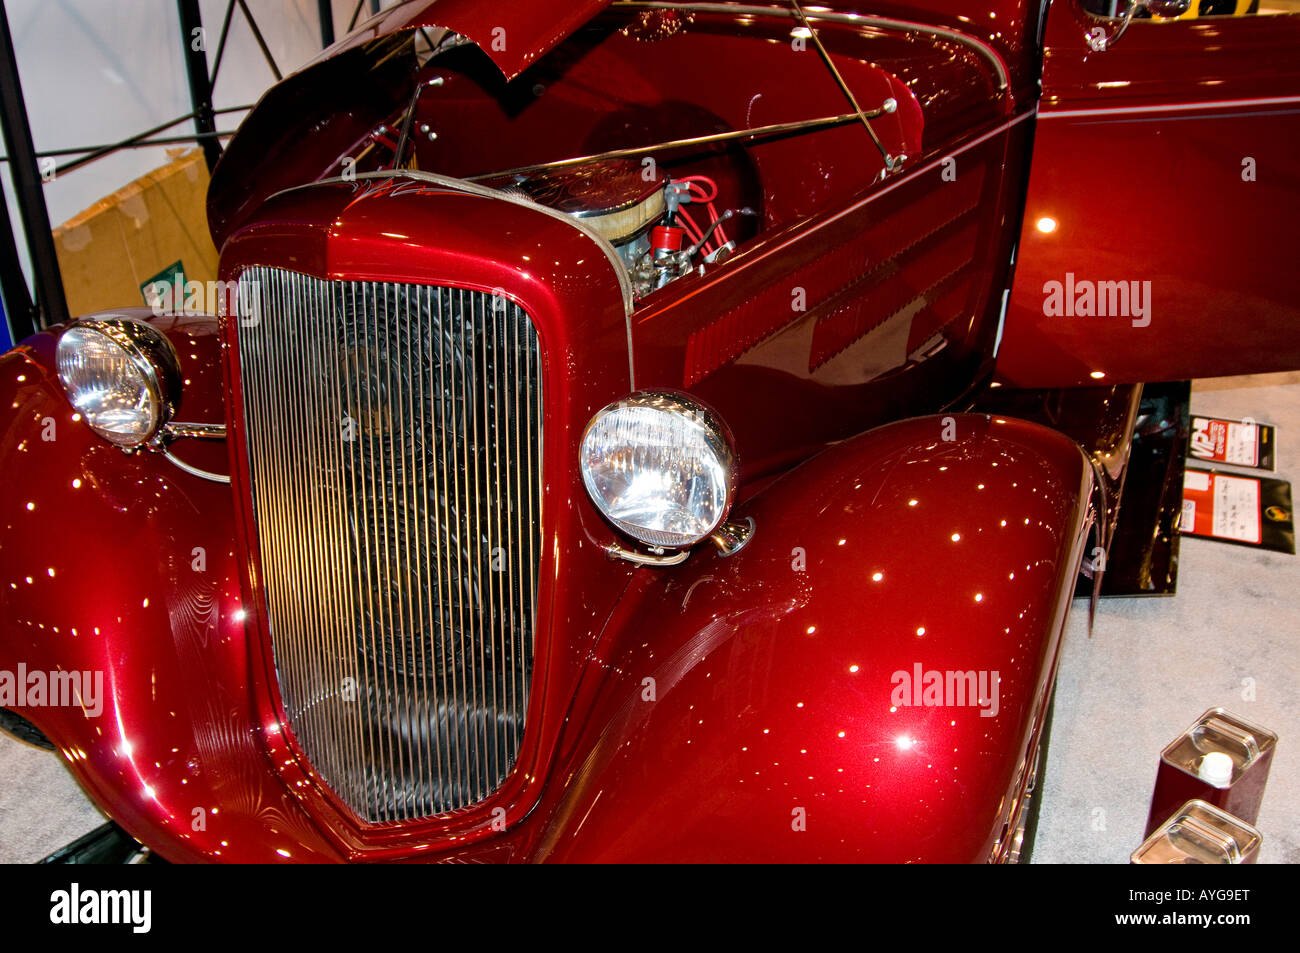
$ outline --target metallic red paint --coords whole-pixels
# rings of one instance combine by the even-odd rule
[[[489,4],[471,0],[405,0],[379,12],[322,55],[327,57],[371,39],[408,29],[444,27],[468,38],[489,55],[508,80],[512,79],[606,7],[611,0],[566,0],[564,4],[540,3],[535,0],[502,0]]]
[[[316,63],[365,42],[410,29],[446,27],[471,39],[489,55],[507,79],[512,79],[604,9],[613,6],[618,12],[698,7],[698,4],[615,2],[608,0],[577,0],[561,11],[531,0],[501,0],[490,5],[466,0],[405,0],[378,13],[322,54]],[[915,0],[905,3],[884,1],[873,4],[868,13],[907,22],[940,26],[966,34],[988,45],[1001,60],[1018,88],[1031,83],[1039,6],[1034,0],[985,0],[976,8],[959,0]],[[736,14],[767,10],[786,18],[793,14],[788,4],[760,2],[715,4],[735,8]],[[806,5],[806,14],[815,17],[818,12],[863,13],[860,4],[845,0]]]
[[[28,557],[33,567],[47,557],[79,583],[80,599],[67,602],[33,587],[4,606],[33,629],[26,640],[6,639],[4,663],[23,657],[31,667],[106,670],[112,689],[102,731],[88,738],[81,712],[46,708],[21,711],[53,738],[88,791],[127,829],[169,859],[242,861],[478,857],[519,860],[702,859],[983,860],[1001,836],[1041,722],[1061,627],[1090,522],[1091,469],[1076,446],[1051,430],[1007,418],[955,415],[955,440],[943,441],[947,418],[919,418],[882,428],[822,454],[745,504],[762,531],[744,551],[726,560],[706,550],[675,571],[642,570],[587,654],[556,743],[557,761],[530,816],[490,840],[410,828],[383,845],[342,844],[308,772],[296,768],[292,743],[259,696],[269,690],[240,611],[227,488],[192,480],[154,457],[140,457],[136,496],[105,500],[105,490],[126,481],[116,451],[86,433],[29,471],[51,489],[32,493],[38,510],[69,495],[54,476],[83,471],[92,491],[72,518],[139,536],[128,525],[150,507],[162,537],[143,541],[144,551],[161,555],[157,572],[138,564],[115,573],[85,572],[56,537]],[[893,670],[934,669],[999,671],[997,717],[981,718],[978,709],[889,709]],[[41,364],[10,354],[0,380],[42,414],[62,401],[48,380],[13,385],[15,368],[39,372]],[[196,542],[210,547],[209,581],[194,583],[186,548]],[[100,562],[112,563],[119,546],[109,534]],[[796,807],[807,807],[807,831],[792,828]],[[71,447],[107,461],[61,457]],[[195,807],[206,810],[203,829],[193,830]],[[646,678],[654,679],[656,702],[645,699]]]
[[[296,189],[275,198],[228,241],[223,253],[223,279],[235,279],[246,264],[277,264],[320,277],[444,284],[507,294],[530,312],[540,334],[547,384],[546,500],[566,503],[543,508],[544,560],[538,617],[552,621],[538,632],[539,660],[523,751],[512,779],[474,809],[446,818],[385,829],[361,826],[322,785],[302,790],[305,805],[342,839],[341,848],[377,852],[428,848],[435,838],[477,839],[490,835],[494,809],[504,807],[508,824],[530,811],[540,794],[563,712],[559,707],[573,692],[577,662],[589,648],[598,622],[612,611],[631,571],[627,564],[609,562],[602,553],[619,539],[592,507],[573,468],[579,435],[593,412],[632,389],[630,361],[635,367],[635,386],[679,386],[687,344],[667,330],[666,317],[703,326],[727,298],[742,301],[763,283],[799,282],[799,269],[831,231],[834,243],[852,238],[855,218],[840,213],[800,234],[779,232],[704,280],[684,279],[672,294],[660,294],[637,313],[631,337],[610,263],[594,243],[566,224],[537,210],[402,176]],[[757,477],[877,422],[908,399],[935,407],[960,395],[946,380],[970,380],[983,349],[962,341],[974,321],[986,349],[991,338],[997,299],[977,279],[961,287],[976,315],[954,323],[952,348],[906,388],[896,378],[875,388],[888,402],[864,400],[864,372],[815,375],[807,355],[765,369],[762,348],[746,353],[747,374],[763,376],[763,389],[740,382],[698,388],[701,395],[724,402],[723,413],[739,434],[747,478]],[[236,498],[242,501],[240,540],[247,545],[248,601],[265,633],[245,473],[237,364],[227,363]],[[916,202],[939,175],[933,169],[900,181],[878,205],[864,201],[860,212],[927,233],[946,222],[942,211]],[[990,270],[997,267],[1000,176],[970,172],[971,198],[993,203],[977,218]],[[802,428],[795,419],[772,428],[773,407],[806,414],[815,389],[828,404],[819,414],[831,430]],[[994,137],[970,153],[968,168],[999,167],[1006,146]],[[802,326],[835,314],[841,298],[822,308],[821,289],[809,282],[809,315],[791,315]],[[263,684],[275,686],[268,646],[260,639]],[[273,689],[261,698],[263,717],[281,720]],[[903,278],[904,300],[928,291]],[[297,757],[293,769],[311,773],[305,759]],[[676,299],[690,308],[658,305]],[[718,373],[732,371],[734,355]]]
[[[1023,804],[1028,767],[1039,743],[1063,625],[1083,549],[1100,506],[1092,469],[1075,443],[1046,428],[1006,418],[956,414],[954,440],[943,441],[947,417],[918,418],[873,430],[794,469],[740,510],[762,527],[745,549],[731,558],[705,552],[672,571],[641,570],[602,635],[574,703],[573,730],[562,739],[563,762],[536,812],[505,836],[438,859],[575,862],[753,861],[984,862],[1006,838],[1007,827]],[[890,705],[898,670],[911,674],[918,663],[930,670],[999,670],[999,713]]]
[[[1300,368],[1300,315],[1290,261],[1292,225],[1300,216],[1300,161],[1293,146],[1300,134],[1300,16],[1224,17],[1172,22],[1137,21],[1111,50],[1094,54],[1083,39],[1101,21],[1082,12],[1076,0],[1055,0],[1048,19],[1043,87],[1016,274],[996,370],[1013,387],[1052,387],[1171,380]],[[1145,318],[1048,316],[1044,312],[1047,282],[1065,282],[1068,272],[1081,281],[1150,281],[1149,313]]]
[[[1106,513],[1101,541],[1108,551],[1116,528],[1120,503],[1127,474],[1132,440],[1139,413],[1142,391],[1141,386],[1115,386],[1111,387],[1072,388],[1048,391],[1025,391],[999,387],[986,390],[978,398],[975,410],[1040,423],[1068,436],[1089,454],[1104,494]]]
[[[719,410],[735,431],[749,476],[778,472],[826,445],[890,419],[952,405],[988,370],[1011,248],[1005,223],[1016,215],[1017,198],[1010,185],[1022,167],[1025,123],[976,137],[954,150],[960,173],[956,182],[945,181],[943,161],[930,162],[878,189],[867,191],[853,204],[760,236],[721,269],[683,278],[646,301],[634,316],[633,338],[640,386],[689,387]],[[795,310],[793,294],[801,294],[804,310]],[[822,335],[835,341],[822,354]]]
[[[730,558],[702,552],[677,571],[643,571],[587,673],[574,710],[590,712],[564,774],[552,788],[563,793],[537,842],[535,859],[602,861],[760,861],[983,862],[1000,838],[1040,724],[1063,624],[1092,518],[1093,470],[1077,446],[1053,430],[1006,418],[960,415],[917,418],[877,429],[827,451],[782,478],[739,511],[759,527],[750,545]],[[978,707],[894,707],[895,671],[911,674],[918,663],[928,670],[999,671],[999,711],[983,718]],[[950,420],[955,440],[942,439]]]
[[[51,370],[53,336],[40,335],[0,361],[0,395],[17,409],[3,434],[5,467],[20,476],[0,494],[5,533],[25,541],[2,549],[0,664],[106,670],[112,711],[91,736],[79,711],[23,710],[56,741],[90,794],[134,834],[171,860],[380,859],[985,859],[1014,820],[1050,693],[1059,636],[1087,534],[1096,478],[1078,447],[1059,434],[1008,418],[953,415],[954,440],[944,440],[944,418],[910,419],[840,442],[885,420],[957,405],[989,374],[1030,153],[1037,4],[990,0],[972,14],[949,0],[881,5],[872,12],[962,30],[988,44],[994,59],[935,36],[828,23],[818,29],[848,79],[864,97],[896,93],[904,108],[881,128],[891,147],[911,150],[903,173],[879,182],[880,158],[858,125],[698,158],[731,202],[756,202],[763,216],[734,259],[650,294],[629,316],[605,253],[576,229],[540,211],[406,175],[281,190],[332,176],[406,106],[413,82],[441,75],[444,87],[420,101],[418,118],[476,134],[425,139],[414,152],[419,166],[460,177],[627,143],[625,136],[692,134],[845,109],[841,94],[812,57],[788,60],[789,12],[698,11],[688,31],[648,44],[619,32],[643,7],[583,2],[554,24],[516,0],[480,14],[459,0],[409,1],[386,12],[264,100],[216,172],[210,214],[227,279],[258,263],[325,277],[442,283],[505,294],[522,304],[538,327],[546,375],[544,551],[536,675],[519,767],[496,794],[468,811],[406,825],[361,825],[319,781],[285,725],[267,641],[241,431],[238,361],[227,347],[218,384],[215,323],[204,319],[172,329],[189,381],[183,417],[216,420],[229,410],[232,488],[201,482],[149,453],[126,459],[75,421]],[[635,386],[685,387],[718,407],[737,435],[746,481],[736,516],[755,516],[759,531],[747,548],[725,560],[704,548],[675,570],[634,569],[603,554],[616,536],[583,492],[573,461],[589,415]],[[919,663],[926,669],[1000,672],[999,715],[889,707],[893,673]],[[1059,354],[1017,287],[1000,360],[1011,380],[1076,380],[1101,351]],[[503,72],[530,70],[517,86],[484,75],[474,50],[402,74],[397,31],[428,22],[448,25],[488,45],[496,22],[520,43],[495,57]],[[1084,151],[1068,115],[1038,129],[1029,202],[1054,194],[1083,212]],[[1066,109],[1094,66],[1070,51],[1069,0],[1056,0],[1049,32],[1047,105]],[[1136,235],[1181,242],[1189,227],[1093,230],[1070,217],[1065,243]],[[1097,337],[1142,344],[1114,376],[1170,366],[1154,340]],[[1057,264],[1023,231],[1019,282]],[[1259,277],[1267,320],[1287,318],[1276,278]],[[1273,132],[1252,120],[1262,154],[1289,169]],[[58,419],[60,442],[37,448],[37,423]],[[188,558],[195,545],[208,551],[208,577],[195,581]],[[1145,74],[1144,104],[1176,93]],[[1106,141],[1136,145],[1119,122],[1105,121]],[[82,532],[75,558],[51,524]],[[1072,163],[1074,180],[1053,181],[1046,162]],[[794,288],[807,292],[807,311],[786,310]],[[992,61],[1006,68],[1010,88],[999,92]],[[492,808],[505,808],[506,832],[491,827]],[[1116,95],[1101,80],[1079,97]],[[806,807],[807,830],[791,828],[796,807]],[[205,828],[195,830],[193,809],[210,807]],[[384,166],[377,149],[357,171]],[[1218,356],[1238,368],[1241,346]],[[1290,201],[1285,186],[1261,196]]]
[[[568,156],[678,137],[843,113],[849,103],[814,52],[791,49],[789,9],[776,7],[771,15],[738,18],[716,12],[696,13],[689,30],[657,42],[639,41],[620,32],[640,8],[622,8],[598,19],[514,84],[504,84],[474,47],[461,48],[417,70],[411,49],[395,34],[329,57],[272,89],[248,118],[215,171],[209,195],[209,217],[218,247],[267,197],[284,188],[342,173],[349,157],[361,172],[391,165],[387,148],[371,147],[376,127],[398,128],[416,82],[442,81],[417,101],[416,128],[427,123],[438,138],[414,137],[411,146],[419,168],[454,176],[477,175]],[[866,30],[839,23],[822,23],[818,31],[865,109],[892,95],[902,104],[899,113],[873,121],[890,150],[907,153],[913,167],[1033,101],[1027,88],[1000,93],[987,61],[952,43],[895,30]],[[864,129],[855,124],[748,146],[746,161],[761,173],[764,188],[754,196],[729,184],[735,152],[658,159],[719,178],[725,203],[755,205],[769,227],[790,224],[848,201],[873,183],[882,166]]]
[[[386,281],[419,281],[501,293],[517,301],[531,316],[538,331],[545,377],[546,431],[543,465],[542,559],[536,656],[528,723],[515,771],[499,790],[471,810],[412,824],[382,827],[362,824],[321,784],[298,790],[304,804],[339,838],[339,848],[376,857],[477,839],[493,834],[494,809],[502,808],[510,825],[529,813],[541,793],[547,766],[575,684],[596,633],[625,588],[633,567],[607,559],[603,548],[616,536],[591,505],[574,464],[583,428],[594,412],[631,389],[626,321],[616,275],[600,246],[570,225],[531,207],[465,193],[420,180],[362,180],[290,191],[271,201],[256,221],[236,233],[223,251],[223,279],[235,279],[248,264],[275,264],[322,277]],[[256,696],[263,717],[282,722],[265,619],[247,474],[238,366],[230,346],[226,364],[238,534],[251,622],[258,632],[254,665],[261,678]],[[294,771],[312,771],[290,739]]]
[[[103,672],[103,712],[92,720],[79,708],[17,708],[52,740],[88,794],[131,834],[173,861],[217,860],[255,862],[326,859],[338,856],[301,809],[272,765],[275,726],[259,720],[249,704],[249,651],[236,566],[230,487],[190,477],[155,453],[127,456],[91,432],[72,410],[52,369],[56,333],[42,333],[0,358],[0,402],[14,410],[3,439],[6,476],[0,515],[7,541],[0,584],[0,668]],[[184,373],[220,366],[214,320],[158,321],[178,347]],[[44,419],[55,420],[54,440],[41,440]],[[183,406],[190,410],[206,389],[195,386]],[[221,422],[219,411],[204,422]]]

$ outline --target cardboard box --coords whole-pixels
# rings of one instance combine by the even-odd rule
[[[172,281],[178,271],[185,281],[215,281],[219,256],[210,238],[206,214],[206,199],[209,177],[202,150],[168,150],[173,161],[108,196],[52,231],[70,313],[74,316],[107,309],[148,304],[143,289],[156,280]]]

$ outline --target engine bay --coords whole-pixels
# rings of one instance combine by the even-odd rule
[[[926,154],[922,139],[1000,112],[977,57],[970,57],[970,82],[940,89],[933,77],[954,59],[950,47],[917,44],[904,30],[863,31],[844,23],[819,23],[820,53],[805,44],[810,33],[789,17],[737,18],[728,14],[641,11],[604,13],[511,79],[477,45],[447,31],[416,29],[380,36],[322,60],[278,86],[254,111],[218,169],[209,196],[209,217],[218,244],[278,191],[317,181],[408,170],[428,172],[511,193],[573,216],[613,244],[627,267],[638,306],[670,286],[785,241],[805,224],[850,202],[892,174],[914,168]]]
[[[857,46],[830,71],[815,51],[795,52],[799,28],[779,21],[739,25],[728,16],[680,16],[670,24],[612,13],[598,19],[513,79],[507,80],[483,51],[455,34],[419,30],[372,41],[315,67],[315,89],[289,81],[274,101],[261,105],[250,124],[284,147],[310,140],[315,154],[335,157],[319,178],[347,178],[406,169],[457,178],[519,196],[573,216],[613,244],[626,264],[638,303],[688,275],[726,264],[758,239],[833,208],[885,177],[890,162],[921,154],[922,108],[908,84],[924,79],[923,66],[900,35],[831,37],[837,27],[825,25],[828,42]],[[265,153],[239,157],[259,181],[239,180],[233,163],[213,194],[227,186],[243,204],[236,213],[226,201],[215,210],[214,229],[256,209],[255,189],[269,195],[289,169]],[[303,98],[321,99],[328,92],[334,111],[316,119],[302,112]],[[718,62],[747,62],[753,70],[743,77],[717,69]],[[903,62],[915,76],[894,73]]]
[[[738,231],[726,223],[740,215],[756,219],[757,213],[749,207],[718,209],[719,191],[717,183],[706,175],[669,176],[651,160],[622,159],[599,160],[572,166],[501,176],[482,183],[571,215],[615,247],[627,267],[637,300],[704,265],[724,261],[736,252]]]

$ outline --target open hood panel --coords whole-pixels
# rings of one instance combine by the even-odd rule
[[[607,7],[610,0],[497,0],[489,4],[479,0],[407,0],[375,15],[355,33],[325,52],[325,57],[378,37],[406,29],[444,27],[471,40],[491,59],[508,79],[512,79]]]
[[[246,119],[215,170],[208,196],[209,225],[218,248],[251,210],[271,193],[304,182],[299,163],[289,154],[308,138],[330,164],[399,102],[409,98],[413,62],[390,56],[403,33],[414,29],[449,30],[467,38],[492,61],[509,82],[608,6],[609,0],[503,0],[487,4],[479,0],[404,0],[369,18],[354,31],[268,91]]]

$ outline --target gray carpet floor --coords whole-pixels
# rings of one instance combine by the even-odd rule
[[[0,733],[0,863],[28,863],[35,862],[102,824],[105,819],[85,795],[57,755],[22,743]]]
[[[1042,811],[1034,862],[1124,863],[1140,842],[1160,750],[1208,707],[1223,706],[1281,735],[1258,825],[1264,835],[1260,863],[1300,863],[1300,662],[1300,627],[1296,610],[1300,588],[1300,558],[1185,537],[1176,598],[1104,600],[1091,638],[1087,637],[1087,601],[1076,601],[1063,650],[1050,755],[1045,766]],[[33,862],[102,823],[102,818],[55,756],[0,735],[0,863]],[[1279,426],[1278,476],[1291,480],[1300,476],[1300,421],[1300,373],[1195,382],[1192,405],[1195,411],[1237,418],[1247,416]],[[1254,679],[1254,701],[1243,699],[1243,679]]]
[[[1280,735],[1257,828],[1264,834],[1260,863],[1300,863],[1300,596],[1300,557],[1184,536],[1176,597],[1103,600],[1089,640],[1086,601],[1077,599],[1068,626],[1058,682],[1054,722],[1034,862],[1058,863],[1079,862],[1124,863],[1141,841],[1161,750],[1206,710],[1218,705]],[[1300,373],[1196,381],[1193,386],[1192,411],[1238,419],[1247,416],[1279,427],[1277,477],[1300,484],[1300,408]],[[1244,679],[1254,679],[1254,701],[1244,700]]]

